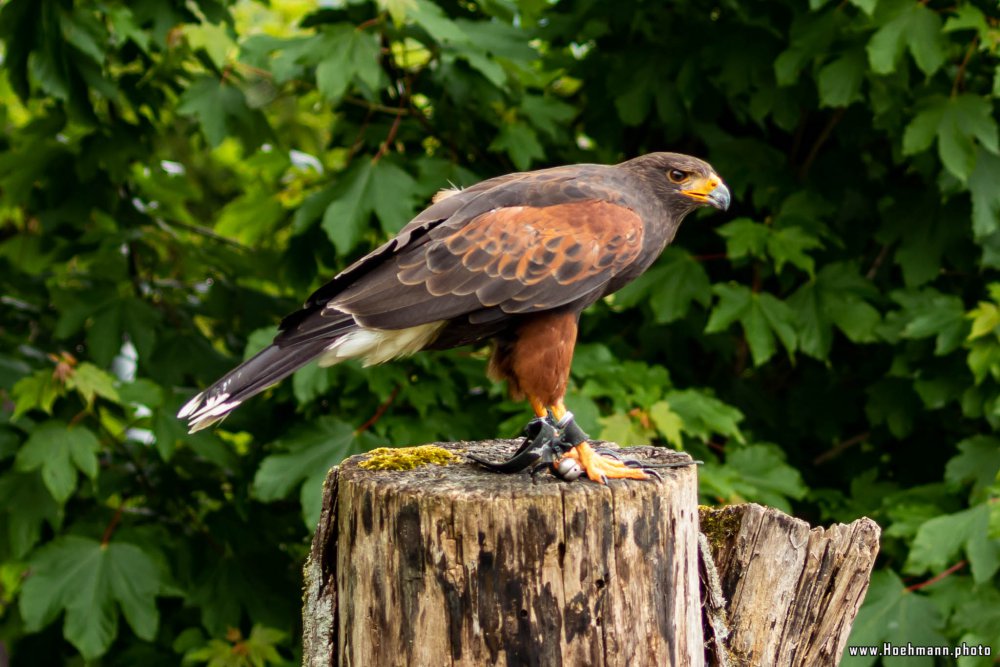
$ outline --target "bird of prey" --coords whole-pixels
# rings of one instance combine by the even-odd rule
[[[392,239],[354,263],[313,293],[301,309],[285,317],[272,344],[191,399],[178,413],[194,432],[216,423],[248,399],[315,359],[325,367],[351,358],[370,366],[418,352],[493,341],[488,373],[493,380],[506,380],[513,398],[528,400],[536,416],[526,429],[527,439],[507,464],[480,463],[499,471],[522,470],[530,464],[545,465],[567,480],[582,476],[603,484],[609,478],[647,479],[649,471],[607,452],[595,451],[564,404],[580,311],[643,274],[672,240],[684,217],[703,204],[724,210],[730,205],[730,191],[708,163],[681,153],[652,153],[614,165],[578,164],[494,177],[464,189],[443,190]]]

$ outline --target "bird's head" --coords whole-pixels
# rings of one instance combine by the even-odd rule
[[[728,209],[731,200],[730,191],[708,162],[687,155],[676,153],[659,152],[645,155],[626,162],[621,165],[640,173],[668,203],[671,209],[683,215],[701,206],[706,205],[723,210]]]

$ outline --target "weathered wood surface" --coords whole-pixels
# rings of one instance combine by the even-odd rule
[[[701,520],[716,565],[727,610],[729,664],[777,667],[838,665],[854,619],[867,591],[870,575],[878,550],[880,529],[871,519],[862,518],[849,525],[837,524],[828,528],[812,528],[805,522],[753,503],[714,510],[702,507]],[[712,655],[710,665],[724,664],[723,660]]]
[[[662,470],[663,481],[633,482],[612,481],[607,487],[585,482],[564,483],[546,474],[534,481],[527,475],[499,475],[470,464],[427,466],[406,472],[370,471],[358,467],[363,456],[349,458],[328,477],[321,521],[306,568],[304,662],[311,667],[338,665],[364,667],[390,665],[626,665],[630,667],[704,664],[698,573],[696,471],[694,466]],[[502,459],[514,449],[515,440],[440,445]],[[644,447],[629,449],[629,454],[651,462],[674,462],[688,457],[668,450]]]

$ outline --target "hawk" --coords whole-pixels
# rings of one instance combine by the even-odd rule
[[[444,349],[493,341],[487,372],[493,380],[506,380],[513,398],[527,399],[536,415],[517,454],[505,464],[480,463],[499,471],[519,470],[539,461],[567,480],[584,474],[601,484],[610,478],[646,479],[652,471],[590,446],[564,403],[580,314],[589,305],[623,287],[648,269],[675,235],[684,217],[701,206],[728,209],[731,193],[709,163],[683,154],[658,152],[613,165],[579,164],[499,176],[464,189],[443,190],[393,238],[343,271],[308,297],[301,309],[285,317],[272,344],[191,399],[178,413],[194,433],[219,421],[248,399],[315,359],[323,367],[358,358],[366,365],[378,364],[428,349]]]

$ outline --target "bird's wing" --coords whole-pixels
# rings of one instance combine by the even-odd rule
[[[367,327],[397,329],[465,315],[486,309],[497,309],[506,314],[526,313],[552,309],[584,298],[600,289],[641,254],[644,229],[639,215],[622,204],[601,200],[586,199],[541,206],[510,205],[489,210],[460,225],[447,223],[428,231],[426,242],[396,254],[330,301],[326,310],[350,314]]]
[[[429,231],[440,225],[456,219],[460,211],[474,205],[481,195],[504,184],[530,179],[533,175],[529,173],[515,173],[489,179],[462,190],[444,191],[448,196],[436,198],[434,203],[416,216],[391,239],[350,265],[308,297],[300,310],[292,313],[283,319],[274,343],[280,347],[285,347],[314,339],[335,336],[342,330],[345,321],[353,322],[350,316],[326,310],[325,306],[350,286],[362,280],[368,274],[387,262],[394,256],[424,242]]]

